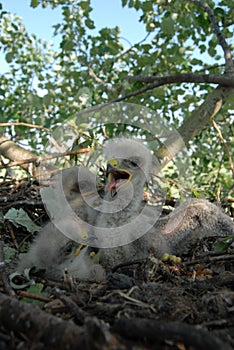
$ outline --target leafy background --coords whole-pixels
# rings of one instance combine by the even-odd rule
[[[219,74],[224,73],[224,59],[207,14],[202,8],[185,0],[159,0],[155,1],[129,0],[122,0],[122,7],[135,9],[140,22],[144,24],[147,34],[145,39],[127,48],[122,45],[120,27],[108,28],[103,22],[103,27],[96,33],[92,13],[91,0],[84,1],[62,0],[32,0],[30,6],[36,10],[41,6],[46,13],[48,7],[61,9],[62,21],[53,26],[54,36],[60,39],[58,50],[51,44],[33,34],[28,33],[21,18],[8,12],[1,5],[0,20],[0,47],[9,65],[9,71],[1,75],[0,86],[0,123],[11,122],[28,123],[44,127],[40,129],[29,128],[21,125],[15,126],[1,127],[0,132],[25,147],[40,155],[46,154],[44,146],[52,132],[66,120],[72,118],[84,109],[118,99],[146,107],[160,115],[162,122],[178,128],[182,123],[205,99],[214,88],[214,84],[204,84],[179,83],[164,85],[157,88],[134,95],[134,92],[144,87],[144,82],[130,80],[125,77],[146,76],[163,76],[181,73],[194,73]],[[233,109],[233,96],[215,118],[223,137],[223,142],[219,137],[211,121],[187,146],[186,166],[187,174],[183,179],[183,186],[187,186],[195,196],[204,195],[214,197],[220,185],[223,198],[232,194],[233,182],[230,159],[227,154],[224,141],[232,154],[234,143]],[[79,148],[93,146],[106,136],[111,137],[123,133],[123,125],[108,124],[104,129],[97,116],[89,126],[79,125],[79,116],[76,128]],[[234,15],[233,0],[207,0],[213,10],[220,28],[233,51],[233,41]],[[172,163],[165,169],[165,176],[176,179],[178,176]],[[146,138],[145,130],[132,129],[129,133]],[[151,149],[158,145],[152,142]]]

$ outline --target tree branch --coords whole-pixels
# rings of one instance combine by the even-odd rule
[[[83,326],[77,326],[71,320],[66,321],[56,316],[48,314],[40,309],[37,305],[26,303],[0,293],[0,327],[13,333],[20,334],[24,340],[27,349],[52,349],[61,350],[68,349],[72,350],[81,349],[85,350],[98,349],[120,349],[125,350],[127,349],[123,343],[117,339],[117,337],[109,331],[105,324],[94,317],[85,317]]]
[[[195,110],[191,114],[188,118],[186,118],[181,126],[177,131],[183,140],[185,144],[186,144],[197,135],[199,134],[204,127],[219,111],[226,102],[230,96],[234,94],[234,88],[229,87],[225,87],[219,86],[213,92],[209,94],[206,100]],[[162,147],[156,152],[157,157],[159,157],[162,161],[162,166],[166,165],[179,151],[179,147],[175,148],[178,142],[178,134],[172,134],[166,141]]]
[[[35,305],[21,302],[13,298],[10,298],[0,293],[0,310],[1,326],[2,326],[11,331],[18,332],[22,334],[26,334],[28,339],[41,345],[44,344],[49,348],[66,349],[69,343],[69,349],[83,348],[84,344],[84,333],[81,328],[77,326],[70,321],[65,321],[55,316],[47,314]]]
[[[186,73],[182,74],[177,74],[169,76],[160,77],[150,76],[128,76],[124,78],[130,82],[139,82],[148,83],[148,85],[117,98],[110,101],[106,104],[111,104],[116,102],[120,102],[132,97],[136,96],[164,85],[176,83],[185,83],[183,82],[192,83],[197,83],[218,84],[224,86],[234,87],[234,77],[229,75],[207,74],[201,74]],[[112,90],[116,92],[122,87],[122,83],[120,86]],[[96,110],[95,107],[91,110]],[[84,114],[84,111],[80,112]]]
[[[160,77],[152,76],[127,76],[126,79],[130,82],[134,82],[153,83],[153,88],[155,88],[163,85],[175,83],[181,83],[185,82],[190,83],[198,83],[217,84],[225,86],[229,86],[234,87],[234,78],[233,76],[229,76],[216,74],[199,74],[189,73],[186,73],[182,74],[178,74],[167,76]]]
[[[210,7],[207,2],[203,2],[198,0],[189,0],[187,1],[203,8],[206,11],[213,26],[214,32],[218,40],[219,45],[222,47],[224,54],[226,69],[226,73],[229,72],[234,72],[234,67],[233,63],[231,50],[225,38],[220,29],[217,21],[213,11]]]
[[[161,320],[138,318],[131,318],[130,320],[126,318],[118,318],[112,327],[113,331],[130,340],[134,340],[138,344],[140,342],[147,345],[150,344],[150,345],[154,344],[154,348],[162,349],[165,338],[175,344],[183,344],[182,348],[191,349],[197,349],[204,350],[208,349],[219,350],[226,349],[230,350],[232,348],[214,335],[203,329],[199,329],[199,327],[194,326],[181,322],[169,322]],[[148,348],[146,347],[142,346],[142,348]]]
[[[19,161],[19,160],[23,161],[21,165],[22,168],[34,176],[36,176],[38,172],[37,166],[33,165],[32,169],[30,169],[29,164],[35,162],[35,161],[38,157],[33,153],[21,147],[14,142],[8,139],[4,136],[0,134],[0,154],[1,154],[5,157],[13,161]],[[25,159],[32,159],[30,158],[34,158],[34,162],[25,162]],[[2,168],[6,168],[8,166],[7,165],[2,167]]]
[[[10,168],[15,166],[19,166],[28,172],[34,177],[39,177],[39,162],[57,158],[64,157],[70,155],[74,155],[86,153],[90,152],[90,148],[85,148],[74,151],[70,151],[58,153],[50,154],[43,157],[40,157],[31,152],[26,150],[18,145],[14,142],[1,135],[0,136],[0,154],[12,161],[8,164],[0,165],[0,169],[5,169]],[[33,164],[31,171],[29,164]]]

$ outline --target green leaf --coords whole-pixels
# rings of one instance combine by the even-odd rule
[[[30,93],[27,95],[27,99],[30,104],[36,107],[41,107],[42,101],[43,101],[41,97],[37,96],[36,94]]]
[[[5,56],[6,61],[8,62],[6,63],[11,63],[12,62],[14,58],[14,54],[12,52],[8,52]]]
[[[39,0],[31,0],[30,6],[34,8],[35,8],[40,4]]]
[[[166,17],[168,18],[164,18],[161,24],[161,28],[163,32],[167,35],[173,35],[174,31],[174,22],[172,18],[170,17]]]
[[[22,208],[18,209],[12,208],[5,214],[4,219],[11,221],[16,227],[22,226],[27,228],[28,231],[33,233],[40,230],[40,226],[38,226],[34,223],[33,222],[25,211]]]
[[[234,241],[234,235],[231,235],[220,241],[215,245],[215,252],[222,253],[226,252],[229,247]]]
[[[44,286],[42,283],[37,283],[30,285],[30,286],[27,290],[28,293],[38,295],[36,296],[49,297],[49,294],[45,292],[43,292]],[[22,298],[22,300],[29,303],[33,303],[39,305],[41,308],[45,303],[45,302],[32,299],[28,298]]]
[[[86,23],[87,28],[91,29],[95,29],[94,21],[88,18],[88,19],[85,20],[85,25]]]

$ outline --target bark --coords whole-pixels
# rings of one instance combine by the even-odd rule
[[[30,173],[32,176],[36,176],[38,172],[38,170],[36,166],[35,167],[35,162],[37,159],[37,155],[21,147],[14,142],[10,140],[4,136],[0,134],[0,154],[9,159],[12,161],[22,161],[23,164],[20,165],[23,169]],[[23,163],[23,161],[27,161],[28,162]],[[31,160],[31,162],[28,161],[26,160]],[[32,166],[29,165],[31,164]]]
[[[200,132],[208,123],[220,110],[227,101],[234,93],[234,88],[219,86],[213,92],[209,94],[206,100],[195,110],[191,114],[188,118],[186,118],[181,126],[177,131],[177,133],[174,133],[165,141],[163,146],[156,152],[156,156],[162,161],[162,166],[166,165],[183,147],[187,143],[200,133]]]
[[[53,349],[56,347],[57,350],[61,349],[66,349],[68,344],[70,345],[69,349],[83,348],[84,337],[82,329],[70,322],[64,321],[57,317],[47,314],[41,310],[38,306],[21,302],[16,299],[0,294],[0,320],[2,326],[17,333],[26,334],[27,338],[35,343],[44,344],[49,348]]]
[[[107,349],[117,349],[126,350],[125,346],[120,345],[115,336],[110,333],[106,326],[95,317],[86,317],[83,328],[76,325],[71,321],[65,321],[58,317],[48,314],[40,309],[39,307],[33,304],[28,304],[17,300],[17,299],[0,294],[0,327],[3,327],[11,332],[23,335],[23,338],[28,340],[32,347],[37,349],[52,350],[52,349],[61,350],[67,349],[72,350],[80,349],[84,350]]]
[[[142,342],[148,345],[154,344],[154,348],[157,349],[163,343],[165,339],[176,344],[182,344],[184,349],[205,350],[209,349],[216,350],[231,350],[231,347],[220,340],[213,335],[206,331],[181,322],[168,322],[161,320],[140,319],[132,318],[131,320],[127,319],[121,319],[117,320],[113,328],[113,331],[118,332],[122,336],[128,339],[133,340],[137,343]]]

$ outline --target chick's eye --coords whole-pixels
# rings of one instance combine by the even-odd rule
[[[134,168],[139,166],[140,164],[140,159],[136,158],[132,158],[134,159],[129,159],[129,165]]]
[[[130,161],[130,162],[133,167],[137,167],[138,165],[136,162],[132,161]]]
[[[71,254],[73,252],[74,248],[74,243],[72,242],[68,242],[64,248],[64,254],[67,255]]]

